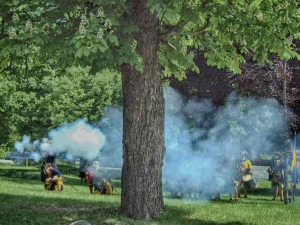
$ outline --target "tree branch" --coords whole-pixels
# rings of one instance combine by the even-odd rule
[[[186,21],[181,21],[177,24],[171,29],[165,33],[164,33],[160,35],[159,36],[159,40],[164,40],[168,37],[175,35],[176,35],[179,30],[189,22]]]
[[[182,27],[188,23],[189,22],[183,21],[182,21],[179,23],[174,27],[166,33],[162,34],[159,36],[159,40],[164,41],[166,38],[177,34],[178,30],[182,28]],[[211,17],[208,17],[206,21],[206,22],[203,27],[196,31],[192,31],[188,33],[191,35],[197,35],[202,33],[206,31],[206,30],[210,24],[210,21]]]
[[[185,26],[187,23],[188,25],[188,21],[184,21],[182,20],[171,29],[165,33],[159,35],[159,40],[163,41],[164,40],[169,37],[177,34],[179,30]],[[189,34],[193,35],[196,35],[204,32],[208,26],[211,17],[208,17],[206,21],[206,24],[198,31],[196,31]],[[202,2],[201,7],[203,9],[209,4],[210,0],[206,0]],[[162,23],[163,17],[166,11],[163,14],[162,18],[160,22],[161,23]]]
[[[197,31],[189,32],[190,35],[197,35],[202,33],[206,31],[206,30],[210,24],[210,22],[211,16],[207,18],[205,23],[203,27],[199,30]]]
[[[29,70],[28,59],[28,54],[25,54],[25,67],[26,65],[25,70],[25,74],[27,75]]]

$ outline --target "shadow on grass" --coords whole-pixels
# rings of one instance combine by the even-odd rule
[[[212,221],[194,218],[189,218],[192,217],[191,213],[187,212],[187,210],[180,209],[174,206],[169,206],[168,205],[166,214],[164,216],[168,224],[175,224],[194,225],[200,225],[198,224],[205,225],[240,225],[245,224],[239,221],[221,222]],[[161,224],[165,224],[163,221]],[[217,214],[216,217],[217,219]]]
[[[168,207],[167,211],[158,218],[153,220],[134,220],[122,215],[119,211],[119,201],[111,201],[109,196],[97,196],[97,202],[95,199],[91,200],[90,198],[85,200],[79,199],[66,199],[61,196],[59,192],[52,192],[50,196],[41,197],[35,196],[34,198],[29,196],[18,196],[7,194],[0,194],[0,199],[1,203],[0,208],[1,225],[20,224],[21,221],[22,224],[47,225],[59,224],[64,225],[79,220],[84,220],[89,222],[94,225],[118,224],[123,225],[131,224],[136,225],[161,224],[166,225],[170,224],[191,225],[197,225],[201,224],[206,225],[242,225],[243,223],[234,221],[221,223],[213,221],[209,221],[195,218],[190,218],[192,212],[172,206]]]
[[[34,196],[36,197],[17,196],[6,194],[0,194],[0,198],[1,202],[0,207],[0,216],[2,225],[17,224],[22,220],[22,224],[37,224],[35,225],[43,224],[45,225],[50,224],[68,224],[73,221],[80,220],[93,221],[97,220],[97,217],[107,217],[114,216],[119,203],[106,201],[106,196],[99,198],[99,202],[88,199],[85,202],[81,199],[66,199],[59,196],[60,192],[52,192],[50,197],[42,197]],[[53,194],[57,194],[58,196],[54,198]]]

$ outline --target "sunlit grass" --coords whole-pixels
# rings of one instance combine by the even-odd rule
[[[45,191],[43,187],[43,183],[37,179],[39,172],[39,166],[26,168],[0,164],[0,224],[3,225],[27,224],[38,225],[68,224],[77,220],[85,220],[94,225],[110,224],[119,225],[131,224],[134,225],[148,225],[168,224],[173,225],[218,224],[229,225],[234,224],[241,225],[245,224],[252,225],[286,225],[300,225],[300,198],[291,204],[285,204],[279,201],[272,201],[272,194],[269,181],[260,181],[259,188],[249,193],[249,199],[242,198],[236,203],[230,203],[228,194],[222,194],[221,201],[215,202],[204,202],[197,200],[170,199],[165,192],[165,199],[166,211],[158,218],[148,221],[136,221],[119,214],[118,210],[121,200],[121,196],[117,194],[110,196],[90,194],[87,186],[80,183],[77,172],[78,168],[73,165],[66,165],[62,168],[68,172],[66,176],[68,181],[64,185],[64,190],[60,192]],[[120,186],[120,181],[113,181],[119,193],[121,193]]]

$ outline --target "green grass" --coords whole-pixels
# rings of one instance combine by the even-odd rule
[[[117,225],[157,225],[161,224],[166,225],[197,225],[201,224],[208,225],[276,225],[300,225],[300,196],[293,204],[285,204],[279,201],[272,201],[272,192],[268,181],[261,180],[259,184],[259,188],[249,193],[249,199],[241,198],[238,203],[228,203],[229,195],[224,193],[220,202],[202,202],[198,200],[192,200],[172,199],[168,197],[167,192],[164,199],[166,207],[166,211],[158,218],[153,220],[136,220],[130,219],[119,213],[118,208],[120,206],[121,196],[117,194],[110,196],[90,194],[87,186],[81,184],[77,176],[78,166],[59,163],[60,169],[69,181],[64,184],[64,191],[60,192],[44,191],[43,184],[39,179],[39,165],[28,167],[29,168],[0,164],[0,225],[28,224],[37,225],[64,225],[79,220],[85,220],[94,225],[110,224]],[[121,193],[120,186],[120,181],[113,180],[118,192]]]

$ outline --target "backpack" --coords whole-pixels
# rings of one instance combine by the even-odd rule
[[[45,174],[45,169],[49,167],[50,166],[49,162],[48,164],[45,164],[45,160],[42,166],[41,165],[41,169],[40,178],[41,182],[45,182],[45,181],[47,177],[46,172]]]
[[[42,172],[41,170],[40,177],[41,182],[45,182],[46,179],[46,175],[43,170]]]

